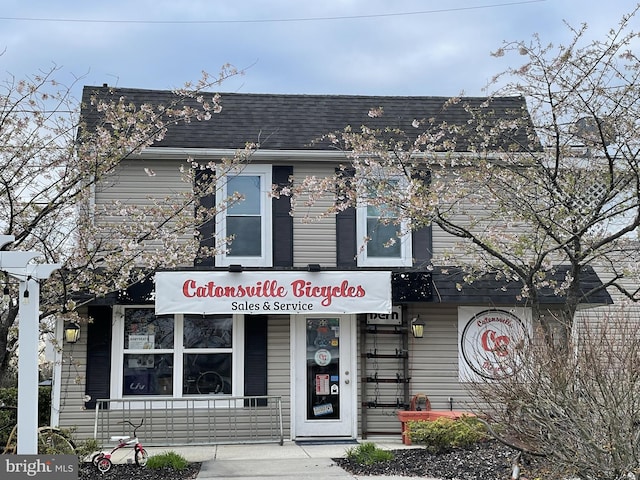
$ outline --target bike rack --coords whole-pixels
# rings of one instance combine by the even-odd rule
[[[144,424],[140,429],[140,434],[145,440],[145,446],[168,446],[267,443],[284,443],[284,435],[282,413],[282,398],[278,396],[230,396],[213,394],[185,398],[163,399],[152,398],[118,399],[97,399],[94,425],[94,438],[101,444],[108,443],[111,436],[122,426],[117,423],[133,418],[145,418]]]

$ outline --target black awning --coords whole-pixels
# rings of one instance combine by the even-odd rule
[[[394,304],[414,302],[425,302],[432,301],[433,294],[432,285],[432,276],[430,272],[416,271],[407,271],[405,272],[396,272],[392,274],[392,300]]]

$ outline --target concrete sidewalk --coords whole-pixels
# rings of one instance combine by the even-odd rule
[[[150,456],[167,451],[175,451],[191,462],[203,462],[201,470],[197,478],[200,480],[211,479],[255,480],[260,479],[304,480],[310,479],[347,480],[359,479],[374,480],[426,480],[426,477],[376,476],[354,476],[336,465],[332,458],[344,457],[347,449],[352,448],[356,444],[334,444],[330,445],[298,444],[288,440],[283,446],[275,444],[220,445],[185,447],[151,447],[147,449]],[[364,440],[374,442],[378,447],[389,450],[407,448],[398,440]]]

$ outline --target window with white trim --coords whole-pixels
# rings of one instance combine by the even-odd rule
[[[156,316],[154,308],[146,306],[115,306],[114,339],[123,339],[114,346],[112,391],[119,397],[146,396],[160,396],[181,397],[216,394],[227,395],[243,395],[242,355],[242,316],[226,315],[178,315]]]
[[[272,266],[272,212],[270,195],[272,182],[271,165],[247,165],[240,172],[229,174],[219,180],[216,196],[218,202],[226,204],[226,208],[221,208],[216,218],[217,231],[219,238],[223,239],[227,238],[226,248],[216,255],[216,265],[223,266],[234,264],[239,264],[247,266]]]
[[[366,199],[357,207],[356,216],[356,234],[361,243],[358,250],[357,265],[361,267],[400,266],[412,266],[412,253],[411,234],[408,221],[401,219],[389,208],[384,204],[375,205],[367,203]],[[391,185],[397,187],[401,184],[392,180]],[[371,197],[377,194],[372,190]]]

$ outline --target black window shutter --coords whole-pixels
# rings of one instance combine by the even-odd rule
[[[356,257],[356,208],[350,207],[336,214],[337,266],[343,268],[351,268],[357,266]]]
[[[431,224],[412,231],[412,244],[413,266],[416,267],[426,267],[431,263],[432,257],[432,229]]]
[[[356,256],[357,252],[356,225],[356,207],[349,207],[336,213],[336,248],[337,254],[336,263],[338,268],[352,268],[357,266]],[[347,170],[336,170],[337,173],[346,177],[353,177],[355,174],[355,170],[349,169]]]
[[[245,315],[244,364],[244,396],[256,396],[267,395],[267,332],[268,328],[267,315]],[[266,400],[261,400],[257,402],[257,406],[266,406]],[[245,400],[245,406],[249,406],[249,400]]]
[[[108,306],[95,306],[88,309],[89,317],[93,320],[88,324],[87,333],[87,349],[85,394],[90,397],[89,401],[84,403],[87,409],[96,409],[96,400],[100,398],[110,398],[110,382],[112,322],[112,309]]]
[[[417,229],[412,232],[412,244],[413,266],[416,267],[425,267],[431,263],[432,259],[433,244],[432,243],[432,227],[430,224]],[[423,171],[415,173],[414,177],[420,179],[426,186],[430,184],[430,171]]]
[[[215,245],[215,218],[211,218],[199,226],[200,242],[201,247],[213,248]],[[196,173],[195,179],[196,185],[202,182],[211,182],[214,176],[214,172],[210,170],[206,169]],[[195,266],[214,266],[215,262],[215,257],[207,255],[197,255],[195,259]],[[215,205],[215,194],[213,193],[199,199],[199,206],[208,209],[212,209]],[[199,191],[203,188],[196,186]]]
[[[283,195],[278,198],[274,198],[272,202],[272,218],[273,226],[272,230],[273,258],[273,263],[274,267],[289,267],[293,266],[293,219],[290,214],[291,204],[289,196]],[[279,187],[290,186],[290,178],[293,173],[293,166],[274,166],[272,170],[272,181]]]

